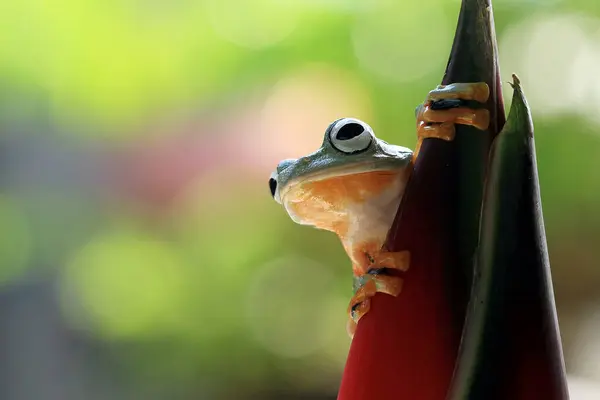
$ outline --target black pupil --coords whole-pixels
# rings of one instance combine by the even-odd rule
[[[271,194],[274,198],[276,191],[277,186],[277,182],[274,178],[270,178],[269,182],[269,186],[271,193]]]
[[[349,123],[341,127],[336,136],[336,140],[348,140],[354,138],[358,136],[364,132],[364,128],[361,124],[352,122],[354,123]]]

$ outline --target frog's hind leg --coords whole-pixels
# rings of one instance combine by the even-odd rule
[[[452,142],[455,136],[455,129],[454,124],[461,124],[473,126],[484,131],[489,126],[490,118],[489,110],[469,107],[468,102],[484,103],[488,100],[490,93],[488,85],[482,81],[475,83],[456,83],[445,86],[441,85],[429,92],[425,103],[417,107],[417,128],[418,140],[413,159],[417,157],[422,140],[426,138],[436,138]]]

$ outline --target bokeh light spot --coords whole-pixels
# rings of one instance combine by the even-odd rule
[[[570,399],[575,400],[598,400],[600,393],[600,385],[598,380],[592,379],[582,378],[578,376],[569,375],[568,378],[568,383],[569,393]]]
[[[206,9],[214,30],[223,37],[238,45],[254,49],[271,46],[286,38],[296,28],[300,16],[299,9],[295,7],[283,7],[284,2],[271,0],[256,0],[248,1],[226,0],[206,0]]]
[[[600,380],[600,364],[598,361],[600,358],[600,338],[598,334],[600,330],[600,303],[594,302],[585,307],[585,318],[581,320],[580,328],[576,335],[573,351],[577,361],[576,366],[571,371],[579,376]]]
[[[183,262],[169,244],[162,242],[143,233],[124,230],[116,230],[100,234],[75,254],[65,270],[63,297],[63,305],[67,314],[77,326],[86,326],[88,321],[101,333],[110,337],[122,338],[151,335],[155,333],[164,333],[166,327],[172,319],[174,311],[181,308],[186,281],[183,266]]]
[[[452,39],[453,27],[442,10],[440,2],[436,0],[427,0],[416,2],[382,2],[379,8],[361,15],[356,21],[352,37],[355,54],[364,68],[389,80],[399,82],[410,82],[420,78],[444,65],[448,56],[448,52]],[[443,72],[440,68],[439,73]]]
[[[222,276],[244,285],[242,271],[247,271],[252,267],[251,260],[271,251],[277,246],[273,240],[273,236],[278,231],[274,228],[276,219],[281,214],[276,204],[270,197],[265,180],[248,182],[239,172],[222,169],[208,173],[188,186],[177,199],[173,222],[185,251],[200,264],[197,268],[203,269],[210,265],[210,274],[215,277]]]
[[[587,16],[576,14],[565,15],[542,15],[528,18],[519,23],[508,27],[500,39],[499,48],[503,71],[519,75],[527,93],[529,103],[537,115],[554,116],[567,113],[572,114],[580,114],[585,118],[598,120],[598,110],[600,106],[600,85],[597,78],[597,66],[600,61],[600,46],[589,39],[589,34],[600,30],[600,20]],[[504,85],[504,94],[506,98],[512,97],[512,90],[509,85]]]
[[[325,64],[310,64],[291,73],[275,84],[267,98],[262,113],[262,120],[260,134],[260,151],[264,153],[264,166],[270,170],[282,159],[301,156],[315,150],[321,145],[324,133],[328,125],[336,119],[343,117],[354,117],[369,121],[371,117],[371,101],[370,94],[355,76],[349,72],[339,68]]]
[[[266,349],[279,356],[295,358],[307,356],[319,350],[336,337],[333,330],[325,329],[324,325],[333,324],[331,320],[322,317],[324,312],[328,317],[330,309],[326,304],[337,301],[333,294],[335,283],[333,274],[325,266],[306,258],[291,256],[275,260],[262,266],[255,274],[249,288],[247,302],[248,322],[250,329],[257,339]],[[339,325],[339,331],[344,331],[346,325]],[[340,313],[344,313],[343,308]]]

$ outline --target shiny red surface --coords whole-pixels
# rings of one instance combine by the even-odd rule
[[[448,273],[450,266],[446,264],[451,246],[447,233],[451,220],[449,215],[452,183],[453,151],[450,143],[435,139],[426,139],[424,143],[396,220],[390,232],[387,245],[391,251],[410,250],[412,259],[410,268],[405,274],[404,288],[398,297],[377,293],[373,299],[371,310],[360,321],[352,343],[338,396],[340,400],[372,400],[404,399],[435,400],[444,399],[451,380],[462,328],[452,321],[461,321],[454,312],[454,288]]]

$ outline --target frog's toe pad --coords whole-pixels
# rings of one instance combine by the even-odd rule
[[[369,311],[370,307],[371,298],[378,292],[396,296],[401,292],[403,282],[402,278],[394,276],[382,275],[369,273],[355,278],[355,294],[351,300],[348,308],[349,320],[347,326],[347,330],[350,337],[353,337],[358,321]]]
[[[374,256],[373,264],[386,268],[398,270],[403,272],[409,270],[410,260],[410,252],[406,251],[394,252],[382,251],[382,252]]]
[[[490,112],[486,109],[475,109],[464,107],[453,108],[444,110],[436,110],[425,104],[417,118],[419,135],[425,137],[437,137],[442,139],[445,137],[453,137],[453,134],[448,126],[442,126],[443,123],[470,125],[482,130],[486,130],[490,122]]]
[[[417,108],[417,126],[419,137],[424,138],[432,137],[447,140],[454,140],[454,129],[448,124],[460,124],[473,126],[481,130],[486,130],[490,122],[490,114],[488,110],[481,108],[474,108],[477,104],[469,104],[469,101],[484,103],[489,99],[490,91],[488,85],[482,81],[474,83],[456,83],[444,86],[440,85],[435,89],[430,91],[424,104]]]
[[[427,102],[449,99],[471,100],[476,102],[485,103],[489,99],[490,93],[489,86],[484,82],[475,82],[471,83],[454,83],[447,85],[438,85],[435,89],[430,91],[427,97]]]

